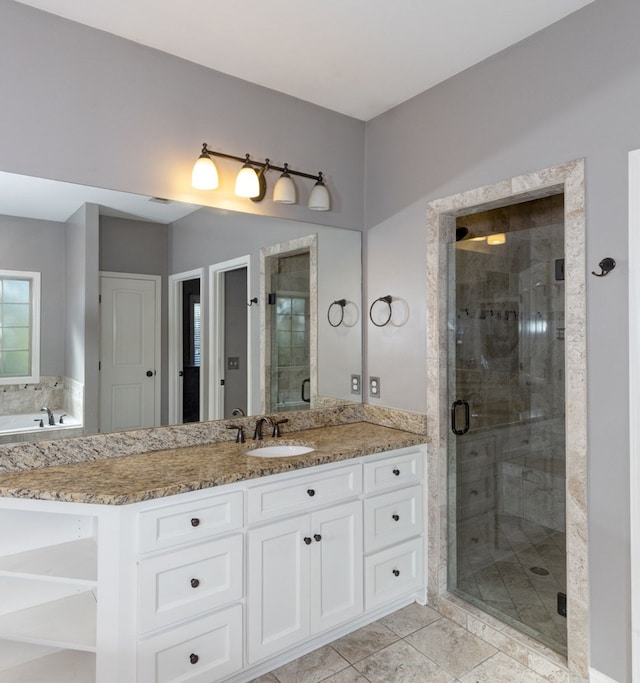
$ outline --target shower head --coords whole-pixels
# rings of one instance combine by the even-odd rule
[[[464,239],[469,237],[469,231],[467,227],[457,227],[456,230],[456,242],[458,242],[464,240]]]

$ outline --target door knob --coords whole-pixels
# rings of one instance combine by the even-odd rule
[[[152,377],[153,375],[153,371],[149,370],[146,372],[146,376],[148,377]]]

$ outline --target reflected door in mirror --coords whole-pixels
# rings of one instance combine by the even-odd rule
[[[159,365],[159,321],[157,301],[159,294],[159,278],[152,276],[133,276],[121,277],[103,274],[100,279],[100,413],[99,428],[101,432],[108,432],[151,427],[159,424],[159,384],[157,372]]]

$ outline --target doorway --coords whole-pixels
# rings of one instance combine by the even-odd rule
[[[209,271],[212,304],[211,319],[211,351],[210,408],[209,419],[223,419],[251,413],[253,409],[251,399],[251,355],[252,351],[251,338],[251,314],[258,306],[258,302],[249,300],[250,255],[211,265]]]
[[[205,314],[202,298],[202,268],[169,276],[169,424],[197,422],[203,419],[203,382],[202,369],[205,363],[203,331]]]
[[[478,620],[494,628],[493,614],[450,592],[452,568],[448,564],[458,560],[448,552],[453,547],[456,528],[451,519],[449,501],[457,495],[455,479],[450,480],[452,444],[459,436],[452,432],[450,366],[456,362],[456,326],[450,325],[457,312],[449,309],[450,302],[455,299],[455,280],[450,259],[451,245],[456,242],[456,218],[559,194],[564,194],[564,316],[564,393],[566,409],[564,419],[565,441],[565,510],[567,613],[567,663],[571,674],[586,679],[589,674],[589,607],[587,509],[587,421],[585,320],[586,302],[584,160],[576,160],[472,190],[430,201],[427,206],[427,336],[426,402],[432,449],[428,472],[429,540],[427,557],[429,602],[446,614],[460,611],[465,618]],[[504,619],[499,627],[502,633],[527,645],[526,636]],[[454,426],[461,431],[465,428],[465,404],[457,404]],[[468,492],[475,499],[480,497],[480,490],[473,486]],[[508,344],[508,335],[498,343]]]
[[[153,427],[160,424],[160,276],[112,273],[103,272],[100,276],[100,327],[99,432],[109,432]]]
[[[451,432],[449,440],[449,514],[448,590],[565,655],[567,650],[566,624],[565,427],[564,194],[559,194],[456,217],[456,240],[449,247],[449,324],[456,336],[449,360],[449,396],[451,415]]]

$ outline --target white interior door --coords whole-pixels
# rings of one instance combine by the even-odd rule
[[[160,349],[159,322],[160,277],[155,276],[102,274],[100,280],[101,313],[100,318],[100,433],[157,426],[160,422]]]

